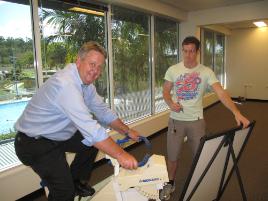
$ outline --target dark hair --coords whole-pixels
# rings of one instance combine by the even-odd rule
[[[192,44],[194,44],[196,48],[196,51],[198,51],[200,47],[200,42],[196,37],[192,36],[189,36],[185,38],[182,43],[182,46]]]
[[[107,54],[105,49],[98,43],[94,41],[90,41],[83,44],[83,45],[80,49],[78,53],[78,56],[82,58],[84,58],[86,54],[92,50],[94,50],[101,53],[105,58],[107,58]]]

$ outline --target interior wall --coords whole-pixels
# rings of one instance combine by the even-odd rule
[[[255,19],[261,19],[268,18],[268,0],[263,0],[265,1],[260,1],[252,3],[238,5],[225,7],[221,7],[217,8],[198,11],[193,12],[189,12],[188,16],[187,21],[180,23],[180,39],[183,40],[186,36],[196,34],[197,28],[201,26],[218,24],[243,21]]]
[[[268,81],[264,76],[267,71],[267,56],[268,32],[263,30],[261,31],[257,29],[239,30],[230,30],[228,31],[220,28],[221,23],[226,23],[243,21],[268,18],[268,0],[233,6],[210,9],[192,12],[189,13],[187,21],[180,23],[180,44],[184,38],[189,35],[194,35],[200,38],[200,27],[215,25],[213,29],[227,35],[226,58],[226,74],[227,80],[226,85],[227,89],[231,96],[235,97],[240,96],[247,96],[247,98],[266,100],[268,100]]]
[[[268,27],[262,28],[240,29],[232,31],[232,35],[228,36],[227,41],[227,48],[226,55],[228,59],[226,64],[227,82],[227,86],[228,90],[232,97],[236,97],[241,96],[252,99],[268,100],[268,81],[267,77],[268,67],[268,59],[267,55],[268,49]]]

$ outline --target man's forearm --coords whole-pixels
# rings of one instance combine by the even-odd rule
[[[171,95],[166,94],[162,96],[164,97],[163,98],[167,105],[170,107],[170,106],[173,102]]]
[[[109,124],[110,127],[115,130],[122,134],[127,134],[130,129],[126,124],[124,124],[119,118],[115,120]]]
[[[235,115],[240,113],[240,112],[233,102],[231,98],[228,94],[222,87],[219,83],[216,83],[212,85],[214,91],[217,95],[219,99],[224,105],[227,108]]]
[[[120,154],[123,154],[121,153],[125,151],[119,147],[112,139],[113,138],[109,137],[108,138],[102,141],[95,143],[94,146],[101,151],[111,156],[112,157],[117,159]]]
[[[219,96],[220,101],[224,104],[226,108],[227,108],[235,115],[239,113],[240,113],[240,112],[236,106],[235,105],[231,98],[226,91],[222,91],[220,95]]]
[[[173,86],[173,83],[168,81],[165,81],[163,88],[163,98],[167,105],[171,108],[171,105],[175,102],[173,102],[171,94],[171,90]]]

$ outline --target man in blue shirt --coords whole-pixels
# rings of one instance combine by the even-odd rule
[[[101,125],[106,125],[122,134],[128,134],[133,140],[137,141],[139,136],[138,132],[132,129],[122,122],[114,112],[110,110],[97,93],[93,83],[100,75],[107,56],[105,49],[95,42],[88,42],[83,45],[78,53],[76,63],[70,64],[56,73],[42,85],[33,97],[16,123],[14,127],[18,130],[15,141],[15,146],[16,154],[23,164],[31,167],[41,178],[46,184],[49,190],[48,201],[69,201],[74,200],[74,195],[89,196],[94,194],[95,190],[88,185],[87,182],[90,176],[91,168],[96,156],[98,149],[117,159],[121,166],[128,169],[133,169],[137,168],[137,160],[118,146],[107,133],[105,128]],[[64,152],[70,152],[77,153],[69,168]],[[98,120],[93,119],[93,113]]]

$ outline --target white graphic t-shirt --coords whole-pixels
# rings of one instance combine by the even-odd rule
[[[175,120],[188,121],[193,121],[199,119],[203,119],[203,108],[202,101],[204,93],[208,85],[212,85],[217,82],[219,82],[214,73],[211,69],[199,63],[196,67],[190,69],[185,67],[183,61],[177,64],[170,67],[167,71],[165,75],[165,80],[172,82],[174,86],[173,97],[174,101],[179,102],[183,107],[183,111],[175,112],[171,111],[170,117]]]

